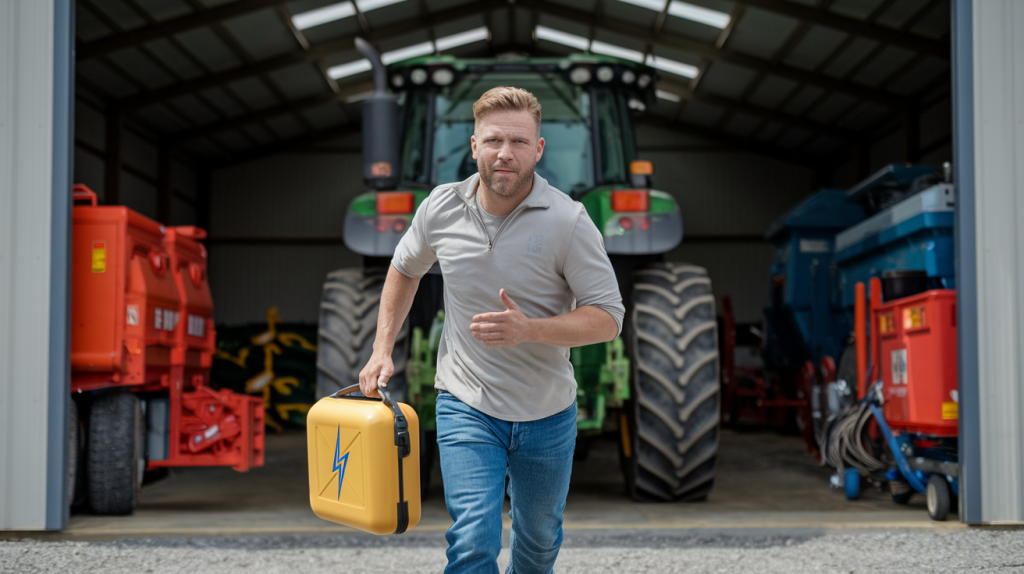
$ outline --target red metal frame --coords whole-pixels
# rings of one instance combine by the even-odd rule
[[[818,375],[813,364],[808,360],[798,372],[792,388],[792,396],[779,395],[777,390],[782,388],[777,375],[767,374],[760,368],[740,367],[735,364],[736,333],[734,315],[730,297],[726,295],[721,299],[723,319],[722,417],[734,425],[741,422],[762,425],[782,426],[786,424],[789,408],[804,421],[801,432],[810,452],[818,452],[813,433],[812,416],[810,400],[812,385],[816,382]],[[828,357],[823,362],[823,372],[828,369],[834,379],[835,361]],[[739,377],[744,377],[754,382],[753,387],[743,388],[738,385]],[[772,383],[770,390],[765,381],[770,378]]]
[[[212,299],[206,279],[206,250],[198,240],[206,236],[202,230],[192,227],[167,228],[123,206],[97,206],[96,194],[81,184],[73,188],[73,200],[90,202],[73,208],[71,389],[73,394],[115,388],[135,393],[146,393],[148,398],[167,396],[170,406],[168,459],[148,461],[148,469],[176,466],[229,466],[241,472],[263,464],[264,411],[261,398],[210,389],[209,374],[215,347]]]

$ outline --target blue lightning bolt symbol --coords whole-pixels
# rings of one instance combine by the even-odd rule
[[[340,424],[339,426],[332,472],[340,470],[338,492],[338,498],[340,501],[341,488],[344,477],[345,470],[349,453],[346,452],[344,456],[340,456]]]

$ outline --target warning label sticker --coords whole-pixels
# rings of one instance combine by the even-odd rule
[[[187,331],[188,335],[198,337],[203,337],[205,333],[205,319],[200,316],[189,314],[188,319]]]
[[[131,326],[137,326],[139,323],[139,309],[137,305],[127,305],[127,324]]]
[[[92,261],[91,268],[93,273],[104,273],[106,269],[106,250],[105,241],[94,241],[92,244]]]
[[[954,420],[958,419],[958,403],[949,401],[950,402],[942,402],[942,420]]]
[[[892,385],[908,384],[908,376],[907,353],[906,349],[892,350],[890,355],[891,361]]]

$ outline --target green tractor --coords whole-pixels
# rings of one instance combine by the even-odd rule
[[[544,108],[541,132],[547,143],[536,173],[584,205],[603,236],[627,308],[622,337],[608,343],[573,348],[570,355],[578,387],[578,456],[584,455],[591,440],[602,433],[614,433],[620,445],[621,465],[628,495],[638,500],[700,500],[706,498],[714,481],[718,442],[719,394],[716,310],[709,277],[702,267],[664,261],[664,255],[682,241],[682,219],[678,203],[667,193],[649,188],[650,163],[635,161],[634,122],[655,99],[655,72],[645,66],[611,57],[578,55],[562,58],[464,59],[442,56],[416,58],[384,66],[367,43],[356,44],[374,66],[376,93],[363,103],[364,178],[371,190],[354,198],[344,219],[345,245],[364,256],[364,267],[330,272],[323,289],[319,328],[317,397],[358,382],[358,374],[372,353],[380,296],[390,258],[419,205],[436,184],[463,180],[478,170],[469,146],[474,127],[472,104],[486,89],[507,84],[527,89],[536,96]],[[443,278],[436,268],[422,280],[409,317],[396,342],[393,360],[396,369],[388,388],[418,410],[425,494],[436,449],[433,383],[438,344],[443,334]]]

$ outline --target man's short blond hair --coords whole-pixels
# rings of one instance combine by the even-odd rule
[[[493,88],[484,93],[473,105],[474,118],[477,123],[489,113],[497,111],[528,111],[533,117],[539,129],[541,121],[541,105],[533,94],[524,89],[507,86]]]

